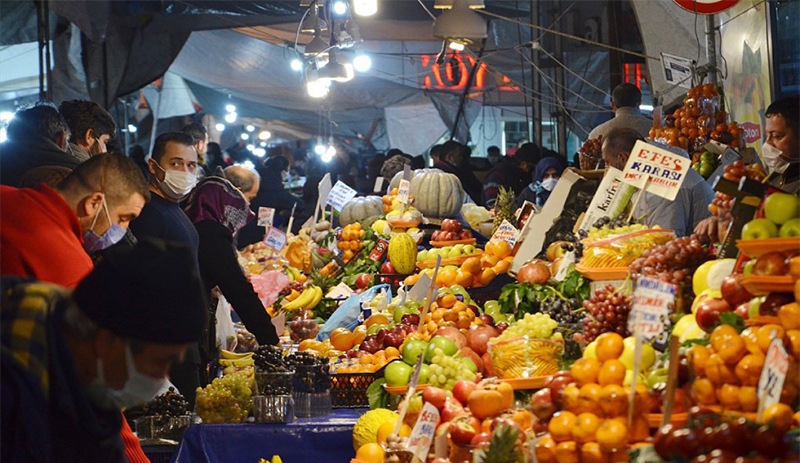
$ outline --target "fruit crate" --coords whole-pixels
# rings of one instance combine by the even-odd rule
[[[369,385],[379,377],[378,373],[339,373],[331,375],[331,389],[330,391],[333,408],[358,408],[369,407],[367,392]]]

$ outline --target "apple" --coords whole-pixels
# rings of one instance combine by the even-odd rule
[[[413,372],[413,368],[401,360],[394,360],[387,365],[384,372],[384,377],[388,386],[406,386],[409,382],[411,376]]]
[[[748,308],[747,319],[752,319],[760,315],[760,305],[764,302],[765,296],[758,297],[754,297],[748,304]]]
[[[470,442],[470,447],[474,449],[486,449],[489,445],[491,441],[491,434],[486,432],[482,432],[476,435]]]
[[[471,360],[476,367],[477,372],[483,371],[483,362],[480,356],[473,350],[469,347],[466,346],[460,349],[461,357]]]
[[[731,306],[723,299],[715,299],[707,299],[698,306],[696,314],[696,321],[699,327],[709,334],[719,322],[720,313],[725,312],[732,311]]]
[[[483,361],[485,377],[492,377],[496,376],[496,370],[495,370],[491,356],[487,351],[481,356],[481,360]]]
[[[556,406],[553,400],[552,392],[550,388],[543,388],[532,395],[530,402],[530,410],[539,420],[546,421],[556,412]]]
[[[757,259],[753,271],[753,275],[770,276],[780,276],[788,273],[788,268],[785,262],[785,256],[782,252],[772,251],[761,255]]]
[[[479,355],[487,354],[489,340],[496,337],[500,334],[495,327],[487,325],[483,325],[474,328],[469,331],[467,337],[467,345]]]
[[[467,337],[463,334],[456,328],[452,326],[445,326],[438,329],[435,333],[436,336],[443,336],[452,340],[456,345],[457,349],[461,349],[467,345]]]
[[[426,384],[429,382],[430,374],[430,369],[429,365],[423,363],[420,368],[420,373],[418,379],[418,384]]]
[[[422,399],[424,403],[429,403],[435,407],[440,411],[444,408],[446,402],[447,396],[445,390],[437,387],[430,386],[423,389],[422,394]]]
[[[397,331],[393,330],[385,335],[383,342],[385,347],[390,347],[399,348],[403,343],[405,339],[405,335],[404,330]]]
[[[444,355],[451,356],[458,352],[458,347],[454,341],[444,336],[440,336],[436,335],[430,340],[424,354],[426,363],[430,363],[435,353],[435,349],[441,349]]]
[[[793,302],[793,295],[789,293],[769,293],[764,298],[759,308],[759,314],[763,316],[777,316],[779,310],[782,306]]]
[[[360,289],[365,289],[371,287],[373,283],[373,274],[363,273],[357,277],[355,282],[357,287]]]
[[[410,365],[415,365],[418,359],[419,355],[424,353],[428,346],[428,343],[420,339],[411,338],[406,341],[402,348],[402,358],[404,362]]]
[[[387,330],[391,327],[390,326],[386,324],[380,324],[377,323],[370,325],[368,329],[367,330],[367,335],[371,335],[376,334],[381,330]]]
[[[457,400],[453,397],[447,397],[445,404],[441,412],[441,422],[450,422],[456,418],[464,413],[464,406]]]
[[[459,380],[454,384],[452,392],[454,397],[461,405],[466,406],[468,402],[468,398],[471,392],[477,389],[477,385],[474,381],[464,380]]]
[[[734,310],[734,314],[738,315],[744,319],[745,320],[749,319],[750,306],[750,302],[749,301],[738,305]]]
[[[759,218],[747,222],[743,227],[741,235],[743,239],[764,239],[776,237],[778,236],[778,228],[773,222],[765,218]]]
[[[573,379],[569,371],[560,371],[550,378],[544,386],[551,391],[551,396],[555,404],[560,406],[562,403],[562,391],[567,385],[573,382]]]
[[[403,314],[400,319],[400,323],[408,325],[415,327],[419,325],[420,319],[420,315],[416,308],[411,308],[412,312]]]
[[[779,230],[778,236],[782,238],[796,237],[800,236],[800,218],[794,218],[789,220],[782,224]]]
[[[466,414],[462,414],[453,419],[450,423],[449,432],[450,441],[455,445],[463,447],[468,446],[473,438],[480,432],[480,421],[473,416]]]
[[[555,261],[558,258],[562,257],[567,253],[563,245],[568,243],[565,241],[555,241],[548,246],[546,250],[546,255],[547,259],[551,262]]]
[[[490,315],[486,314],[482,314],[477,317],[482,321],[484,325],[494,327],[495,323],[494,318]]]
[[[509,326],[510,325],[506,322],[500,322],[496,324],[495,327],[501,335]]]
[[[388,260],[381,265],[381,273],[386,274],[396,274],[396,272],[393,266],[389,260]]]
[[[723,279],[720,289],[723,299],[732,307],[738,306],[752,299],[753,295],[741,284],[742,274],[733,274]]]
[[[742,270],[742,274],[745,276],[749,276],[752,275],[753,269],[755,265],[755,259],[751,259],[746,262],[745,263]]]
[[[766,218],[778,225],[782,225],[792,219],[800,216],[800,199],[794,195],[780,192],[776,192],[771,194],[765,199],[763,211]]]

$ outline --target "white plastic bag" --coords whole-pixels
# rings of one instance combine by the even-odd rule
[[[220,349],[225,349],[231,351],[235,349],[237,342],[237,338],[231,315],[232,306],[220,292],[216,310],[216,342]]]

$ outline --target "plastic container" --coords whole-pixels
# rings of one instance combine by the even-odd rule
[[[297,365],[293,377],[293,388],[295,392],[315,393],[325,392],[331,390],[331,377],[329,363],[318,365]]]
[[[500,340],[496,339],[489,341],[488,350],[498,377],[502,379],[517,378],[533,378],[555,374],[559,369],[559,363],[563,353],[564,345],[563,341],[556,341],[533,338],[526,336]]]
[[[253,396],[254,416],[256,423],[289,423],[295,420],[294,401],[292,395],[273,395],[269,396]]]
[[[142,439],[146,439],[150,438],[157,439],[168,439],[180,441],[185,431],[192,422],[192,415],[177,416],[179,417],[159,416],[144,416],[135,420],[137,436]]]
[[[293,394],[295,409],[295,415],[298,417],[310,417],[327,415],[332,413],[331,395],[329,391],[316,393],[300,392],[295,391]]]
[[[276,372],[269,372],[256,369],[255,376],[258,394],[265,396],[291,396],[293,389],[294,371]]]

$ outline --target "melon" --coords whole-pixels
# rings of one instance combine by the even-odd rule
[[[377,196],[368,196],[364,197],[357,197],[352,199],[343,207],[339,217],[339,221],[342,226],[348,225],[357,222],[359,222],[369,217],[377,216],[383,214],[383,204],[381,198]]]
[[[382,424],[390,420],[396,421],[400,417],[396,412],[382,408],[379,408],[369,411],[362,415],[356,423],[353,430],[353,445],[355,450],[359,449],[362,445],[369,443],[375,443],[377,440],[377,433]]]
[[[389,242],[388,253],[389,260],[397,273],[403,275],[407,275],[414,272],[417,254],[417,247],[413,238],[406,233],[398,233],[391,238]]]

